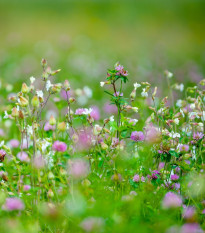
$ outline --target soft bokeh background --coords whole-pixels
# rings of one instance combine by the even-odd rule
[[[61,68],[62,72],[57,76],[61,80],[68,78],[75,87],[80,87],[88,85],[98,92],[99,81],[103,80],[107,68],[119,61],[129,70],[132,81],[148,81],[162,85],[162,75],[164,68],[172,71],[180,82],[197,81],[201,79],[205,70],[204,66],[205,60],[205,0],[199,0],[129,0],[119,1],[97,0],[89,1],[85,0],[67,1],[60,0],[56,1],[43,0],[45,1],[10,1],[0,1],[0,78],[16,84],[20,79],[27,80],[31,75],[39,76],[41,72],[40,63],[41,58],[46,58],[54,69]]]

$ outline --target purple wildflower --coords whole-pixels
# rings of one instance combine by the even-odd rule
[[[131,138],[130,136],[131,140],[138,142],[138,141],[142,141],[146,138],[145,137],[142,131],[133,131],[131,134]]]
[[[175,208],[180,207],[182,204],[182,200],[180,196],[172,192],[168,192],[168,194],[167,192],[162,202],[162,206],[164,209]]]
[[[53,150],[61,152],[65,152],[67,150],[67,146],[66,143],[59,141],[55,141],[52,148],[53,148]]]
[[[23,202],[18,198],[14,198],[16,197],[12,198],[8,198],[6,199],[6,203],[4,204],[2,208],[5,210],[9,211],[18,210],[23,210],[25,207]]]

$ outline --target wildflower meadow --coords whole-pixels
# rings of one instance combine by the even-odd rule
[[[26,0],[0,0],[0,233],[205,233],[205,38],[205,0]]]
[[[46,60],[41,59],[42,73],[39,77],[30,77],[23,82],[20,91],[9,93],[2,116],[0,134],[0,220],[1,232],[155,232],[178,233],[203,233],[205,226],[205,141],[204,137],[205,127],[205,94],[204,90],[205,80],[202,80],[194,86],[184,88],[183,84],[176,83],[174,75],[165,69],[163,76],[167,83],[167,95],[163,98],[158,97],[158,88],[146,81],[132,83],[132,92],[125,96],[124,91],[129,80],[129,73],[123,65],[118,62],[105,73],[104,78],[98,85],[108,102],[104,109],[104,115],[100,111],[100,106],[78,107],[79,99],[85,100],[91,96],[92,90],[88,87],[73,89],[68,79],[58,83],[58,76],[61,70],[53,70],[48,64]],[[173,90],[183,93],[183,99],[173,100]],[[7,83],[3,82],[1,87],[7,87]]]

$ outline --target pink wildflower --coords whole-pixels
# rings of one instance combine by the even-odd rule
[[[19,145],[20,144],[18,140],[17,139],[13,139],[9,141],[10,146],[14,148],[17,148]]]
[[[67,149],[67,147],[66,143],[59,141],[55,141],[53,144],[53,148],[52,146],[53,150],[61,152],[65,152]]]
[[[80,179],[86,177],[88,174],[90,169],[89,166],[88,162],[82,159],[75,159],[71,161],[69,161],[69,164],[68,171],[71,176],[76,179]]]
[[[20,151],[17,155],[17,157],[20,161],[25,162],[29,162],[30,160],[27,153],[23,151],[21,153]]]
[[[8,198],[6,199],[6,203],[4,204],[2,208],[5,210],[9,211],[18,210],[23,210],[25,207],[23,202],[18,198],[14,198],[16,197],[12,198]]]
[[[144,134],[142,133],[144,132],[138,131],[133,131],[131,134],[131,138],[130,136],[131,140],[138,142],[139,141],[143,141],[145,138]]]
[[[172,192],[168,192],[168,194],[167,192],[162,202],[162,206],[164,209],[175,208],[180,207],[182,204],[182,200],[180,196]]]

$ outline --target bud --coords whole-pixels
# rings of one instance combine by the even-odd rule
[[[48,79],[49,75],[45,70],[42,75],[42,77],[44,81]]]
[[[51,90],[53,93],[59,93],[61,91],[62,85],[63,84],[60,83],[52,85]]]
[[[87,120],[91,125],[94,121],[94,119],[89,115],[88,115]]]
[[[108,149],[108,145],[103,142],[99,143],[101,144],[101,148],[104,150]]]
[[[44,59],[42,59],[41,62],[42,67],[45,68],[47,65],[47,61]]]
[[[134,100],[136,96],[136,90],[134,89],[131,93],[130,95],[131,101],[135,101]]]
[[[39,100],[38,96],[35,95],[32,99],[31,103],[34,108],[38,108],[40,103]]]
[[[50,179],[54,179],[55,178],[54,174],[50,171],[48,174],[48,178]]]
[[[88,179],[84,179],[81,183],[84,187],[88,187],[92,184],[91,183]]]
[[[64,122],[60,122],[62,123],[58,123],[57,129],[62,132],[64,132],[66,129],[66,123]]]
[[[20,109],[19,113],[19,117],[20,119],[24,119],[24,115],[22,111]]]
[[[72,139],[74,143],[77,143],[79,139],[77,134],[73,134]]]
[[[37,130],[39,126],[40,125],[36,122],[34,122],[33,126],[34,130]]]
[[[68,80],[66,80],[64,81],[64,85],[63,85],[65,90],[68,91],[70,90],[70,84]]]
[[[12,96],[7,99],[10,101],[16,101],[16,96]]]
[[[60,174],[64,176],[65,175],[67,175],[67,171],[65,170],[61,167],[60,168]]]
[[[49,124],[52,125],[56,125],[56,120],[53,116],[52,114],[49,120]]]
[[[152,95],[153,100],[154,99],[156,95],[157,91],[157,87],[156,86]]]
[[[51,71],[50,73],[51,75],[55,75],[61,71],[61,69],[57,69],[59,70]]]
[[[69,99],[69,103],[71,103],[75,102],[75,98],[71,97]]]
[[[15,106],[12,110],[12,114],[11,112],[12,117],[18,117],[19,116],[19,112]]]
[[[5,152],[2,148],[0,151],[0,162],[3,162],[4,160],[5,155],[6,157],[6,150]]]
[[[172,78],[173,76],[173,74],[167,70],[165,70],[164,73],[165,77],[168,78]]]
[[[27,85],[25,84],[27,83],[23,83],[22,86],[22,91],[21,89],[22,93],[27,94],[29,91],[29,89]]]
[[[192,156],[191,154],[184,154],[183,157],[184,160],[190,159]]]
[[[48,193],[47,194],[48,197],[50,198],[54,197],[54,193],[53,193],[52,189],[49,189]]]
[[[19,103],[21,107],[24,107],[28,106],[28,100],[22,96],[19,96]]]
[[[110,120],[111,119],[108,118],[104,119],[104,124],[107,124]]]
[[[200,81],[199,84],[203,86],[205,86],[205,79],[204,79]]]
[[[6,182],[8,181],[8,178],[4,172],[2,175],[2,179]]]

